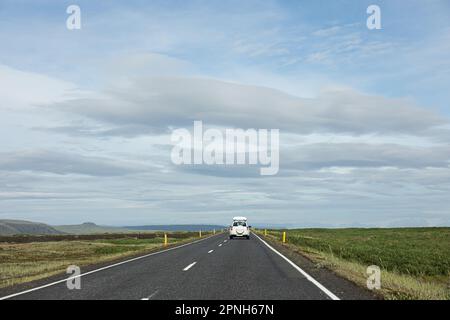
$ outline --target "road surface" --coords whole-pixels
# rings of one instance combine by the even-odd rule
[[[150,255],[99,270],[95,270],[81,276],[81,289],[69,290],[65,281],[49,285],[7,297],[9,299],[138,299],[142,300],[159,299],[280,299],[334,299],[338,298],[326,285],[318,282],[260,238],[253,234],[250,240],[240,239],[229,240],[226,234],[219,234],[191,244]]]

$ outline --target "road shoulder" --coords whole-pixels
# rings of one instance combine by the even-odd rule
[[[297,249],[291,246],[281,244],[268,237],[265,237],[258,233],[261,238],[289,259],[336,295],[343,300],[369,300],[380,299],[380,296],[336,274],[332,271],[315,263],[305,256]]]

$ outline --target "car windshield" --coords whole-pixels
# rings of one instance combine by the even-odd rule
[[[233,226],[246,226],[246,222],[244,221],[235,221],[233,224]]]

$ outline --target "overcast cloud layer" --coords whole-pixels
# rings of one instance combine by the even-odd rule
[[[450,40],[450,6],[444,1],[431,2],[408,1],[408,12],[403,11],[404,1],[381,2],[384,29],[370,32],[365,26],[367,3],[333,2],[334,17],[309,1],[296,3],[268,1],[263,5],[233,1],[217,3],[198,1],[188,3],[132,1],[126,5],[79,2],[85,20],[81,31],[65,30],[65,6],[60,4],[5,1],[0,13],[0,121],[0,219],[24,219],[57,224],[79,223],[87,221],[110,225],[204,223],[228,223],[233,215],[247,215],[255,225],[316,226],[431,226],[450,225],[450,106]],[[195,120],[201,120],[207,128],[280,129],[280,172],[275,176],[260,177],[258,166],[174,166],[170,160],[170,131],[182,127],[191,130]]]

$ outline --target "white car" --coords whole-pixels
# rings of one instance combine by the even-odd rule
[[[250,226],[248,226],[246,217],[235,217],[234,216],[232,225],[230,226],[229,233],[229,238],[232,239],[236,237],[244,237],[249,240],[250,234]]]

